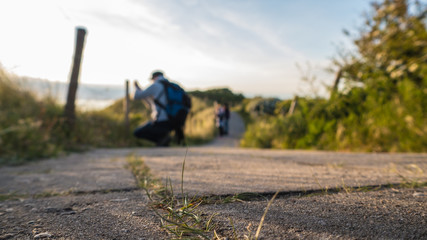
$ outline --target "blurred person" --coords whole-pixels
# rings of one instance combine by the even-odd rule
[[[229,106],[226,102],[224,105],[224,134],[227,135],[228,135],[229,130],[229,126],[230,112]]]
[[[135,90],[134,99],[136,100],[141,99],[147,101],[152,111],[151,116],[151,120],[136,128],[133,133],[135,137],[146,139],[153,142],[158,146],[169,146],[172,139],[170,135],[171,131],[175,131],[175,136],[178,144],[182,144],[185,138],[183,129],[186,117],[191,106],[191,100],[177,84],[171,83],[164,76],[163,72],[159,71],[154,71],[151,76],[152,84],[144,90],[140,87],[137,81],[134,82]],[[169,95],[179,90],[183,94],[182,98],[185,98],[186,103],[178,102]],[[171,109],[176,111],[171,114]],[[168,91],[170,87],[172,89],[175,89],[171,91]],[[183,110],[178,108],[183,108]]]
[[[222,104],[218,104],[216,107],[215,113],[216,125],[217,129],[218,127],[219,135],[221,136],[225,135],[225,109],[223,105]]]

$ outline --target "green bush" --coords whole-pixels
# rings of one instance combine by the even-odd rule
[[[241,145],[251,147],[265,147],[365,151],[384,152],[422,152],[427,151],[427,57],[426,5],[400,0],[385,0],[379,4],[373,4],[373,15],[366,18],[366,25],[361,31],[358,38],[354,40],[357,49],[357,53],[351,53],[342,59],[333,61],[343,71],[344,90],[332,92],[330,99],[320,99],[300,98],[296,112],[292,115],[287,114],[290,104],[289,100],[276,104],[275,116],[253,116],[253,124],[249,124]],[[256,102],[263,101],[256,98]]]

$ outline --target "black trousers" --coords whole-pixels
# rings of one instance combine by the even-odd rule
[[[140,138],[146,139],[155,143],[158,145],[162,143],[165,139],[169,137],[170,132],[172,129],[170,123],[167,121],[157,122],[153,122],[149,121],[134,130],[134,133],[133,133],[135,137]]]

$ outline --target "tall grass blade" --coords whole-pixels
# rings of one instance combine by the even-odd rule
[[[268,203],[263,215],[260,221],[260,223],[258,227],[255,235],[255,239],[257,240],[259,236],[264,220],[267,213],[274,200],[277,196],[279,192],[280,191],[277,191]]]
[[[232,226],[233,234],[233,238],[237,240],[237,238],[234,224],[231,218],[229,218],[231,226]]]
[[[219,236],[217,234],[215,229],[214,232],[214,238],[218,240],[221,240]]]
[[[205,230],[208,231],[209,231],[215,226],[211,226],[213,219],[217,214],[218,216],[218,213],[213,213],[215,214],[212,214],[208,221],[207,221]],[[216,233],[214,229],[214,233],[216,236]]]
[[[184,182],[184,174],[185,164],[188,152],[188,147],[187,145],[186,151],[183,162],[182,167],[181,182],[181,193],[184,198],[184,189],[183,191],[184,186],[183,188]]]

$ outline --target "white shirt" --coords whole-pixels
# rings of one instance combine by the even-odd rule
[[[142,90],[136,89],[134,96],[134,100],[141,99],[147,101],[150,106],[151,110],[152,110],[151,117],[153,121],[167,121],[168,117],[166,111],[162,108],[161,107],[156,105],[154,101],[156,99],[164,106],[168,105],[167,104],[167,98],[166,93],[165,93],[163,84],[159,81],[164,81],[167,79],[159,77],[161,78],[157,79],[154,83],[144,90]]]

